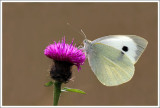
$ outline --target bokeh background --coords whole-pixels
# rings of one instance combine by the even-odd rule
[[[64,35],[66,38],[66,42],[70,44],[73,37],[75,43],[80,45],[84,38],[84,37],[79,34],[81,27],[89,39],[92,40],[103,36],[115,34],[134,34],[142,37],[148,40],[149,44],[141,57],[135,66],[136,66],[135,74],[131,81],[122,85],[113,87],[108,87],[103,85],[99,82],[89,66],[87,59],[81,70],[82,71],[78,72],[76,66],[73,66],[73,76],[71,81],[63,86],[66,86],[72,88],[76,88],[84,90],[87,94],[86,95],[75,93],[62,93],[59,103],[59,105],[71,106],[92,105],[106,106],[109,105],[157,105],[158,101],[158,93],[157,86],[158,82],[157,55],[158,38],[157,29],[158,25],[157,12],[157,3],[13,3],[5,2],[2,4],[3,14],[2,12],[3,32],[3,78],[2,93],[3,105],[52,105],[53,97],[52,99],[53,87],[44,87],[44,83],[45,83],[51,80],[49,74],[50,66],[53,62],[43,54],[44,48],[55,40],[56,41],[61,40]],[[66,26],[68,21],[73,27]]]

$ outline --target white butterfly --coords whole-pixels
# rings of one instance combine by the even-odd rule
[[[99,81],[103,84],[107,86],[115,86],[128,82],[133,77],[134,73],[135,70],[134,65],[138,60],[141,55],[145,49],[148,43],[145,39],[138,36],[132,35],[111,35],[109,36],[105,36],[92,41],[86,39],[83,41],[84,45],[84,49],[88,58],[89,64],[92,70],[97,77]]]

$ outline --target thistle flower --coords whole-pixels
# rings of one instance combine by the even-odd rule
[[[74,45],[73,44],[73,39],[70,45],[65,43],[65,38],[66,37],[62,38],[62,42],[59,41],[57,44],[54,40],[54,44],[52,44],[48,45],[44,51],[44,54],[48,57],[52,59],[53,59],[55,65],[52,66],[50,73],[51,77],[55,80],[59,82],[66,83],[70,79],[72,74],[71,69],[72,66],[75,65],[77,66],[79,72],[80,66],[81,65],[83,65],[85,61],[85,53],[80,49],[79,49]]]

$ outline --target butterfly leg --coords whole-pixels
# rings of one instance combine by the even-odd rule
[[[80,49],[84,50],[84,48],[81,44],[80,46],[79,44],[78,49]]]

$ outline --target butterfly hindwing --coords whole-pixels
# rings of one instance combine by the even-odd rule
[[[97,77],[99,81],[103,84],[107,86],[114,86],[122,84],[129,81],[132,77],[134,73],[134,65],[130,59],[121,51],[111,46],[101,43],[93,43],[92,46],[93,51],[88,54],[88,58],[91,68]]]

